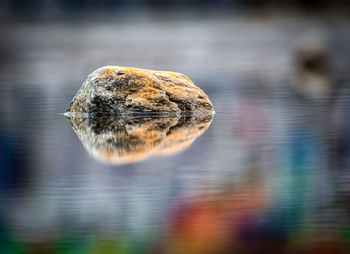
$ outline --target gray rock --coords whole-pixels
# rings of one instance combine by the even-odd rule
[[[73,99],[67,111],[68,112],[89,113],[93,112],[98,113],[121,113],[125,114],[140,113],[171,113],[188,112],[192,113],[197,112],[213,112],[213,107],[208,97],[199,87],[195,86],[191,80],[183,74],[164,71],[156,71],[126,67],[112,66],[106,66],[98,69],[88,76],[88,77]]]

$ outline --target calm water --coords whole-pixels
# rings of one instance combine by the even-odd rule
[[[75,253],[313,253],[350,253],[350,102],[346,76],[340,76],[344,87],[333,96],[322,99],[309,99],[295,90],[290,77],[290,61],[293,50],[292,38],[310,29],[323,29],[337,39],[336,46],[347,45],[347,23],[297,21],[259,22],[215,19],[211,22],[206,21],[160,22],[155,21],[118,23],[36,24],[13,23],[1,25],[1,31],[8,36],[1,38],[0,91],[0,253]],[[197,119],[188,119],[162,141],[155,144],[146,138],[133,147],[124,133],[106,148],[106,143],[91,126],[93,119],[87,119],[81,132],[62,114],[87,75],[96,68],[108,64],[128,65],[158,69],[167,69],[186,73],[205,91],[213,102],[216,114],[199,129]],[[104,124],[128,129],[142,135],[165,123],[173,127],[180,119],[149,119],[145,122],[125,122],[115,119]],[[344,50],[337,59],[339,73],[349,62]],[[130,159],[123,160],[112,156],[121,152]],[[108,134],[113,138],[113,128]]]

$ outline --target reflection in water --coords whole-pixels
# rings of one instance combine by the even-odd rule
[[[119,164],[130,163],[140,161],[154,155],[170,155],[175,154],[190,146],[194,140],[204,133],[211,123],[212,118],[212,114],[198,114],[198,115],[163,117],[124,117],[120,118],[112,117],[69,117],[71,123],[74,130],[88,152],[96,159],[113,164]]]
[[[165,253],[189,253],[193,254],[210,253],[231,253],[227,250],[238,250],[245,246],[249,241],[256,234],[261,220],[260,216],[265,213],[268,208],[269,200],[268,192],[261,179],[254,177],[253,178],[245,180],[240,183],[226,182],[219,190],[212,194],[203,195],[199,195],[183,202],[180,202],[173,213],[169,230],[170,232],[170,239],[167,243]]]
[[[232,254],[327,254],[350,253],[350,84],[345,78],[342,86],[330,96],[310,96],[283,79],[291,43],[297,36],[293,31],[309,26],[310,20],[274,24],[261,22],[247,23],[225,18],[214,23],[200,22],[185,23],[177,29],[169,29],[174,26],[172,19],[142,24],[120,22],[109,25],[84,22],[77,28],[65,24],[4,24],[1,42],[8,55],[6,64],[2,66],[0,93],[0,254],[129,254]],[[172,69],[191,73],[211,98],[217,112],[213,121],[196,117],[150,118],[117,119],[113,118],[93,118],[70,119],[79,139],[74,133],[69,122],[57,113],[62,112],[76,91],[72,84],[79,84],[87,70],[108,62],[113,63],[116,59],[122,63],[148,66],[151,61],[158,70],[166,63]],[[338,36],[349,38],[341,42],[348,51],[350,40],[349,25],[339,26],[335,24],[328,27]],[[175,156],[159,156],[140,161],[148,156],[175,153],[192,143],[190,142],[207,130],[189,149]],[[98,162],[83,149],[79,138],[93,156],[102,160],[124,165],[114,166]],[[340,63],[344,68],[349,65],[349,57]],[[130,36],[135,34],[135,43],[130,43]],[[137,45],[147,45],[147,55],[144,48]]]

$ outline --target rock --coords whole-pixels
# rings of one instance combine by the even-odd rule
[[[73,99],[67,112],[91,113],[91,112],[116,113],[128,114],[144,112],[161,112],[165,113],[184,112],[212,112],[213,108],[208,96],[186,76],[180,73],[132,68],[128,67],[110,66],[106,66],[98,69],[91,73],[86,80]]]
[[[329,96],[335,88],[332,75],[331,67],[329,42],[327,42],[326,37],[322,34],[307,34],[298,44],[294,59],[294,66],[296,82],[295,83],[297,90],[307,97],[315,99],[322,99]]]
[[[72,116],[68,117],[74,130],[84,146],[89,153],[93,157],[101,161],[113,164],[121,164],[139,161],[155,155],[169,155],[177,153],[190,146],[194,140],[204,133],[210,124],[212,119],[212,114],[199,114],[195,115],[164,117],[117,117],[76,117]]]

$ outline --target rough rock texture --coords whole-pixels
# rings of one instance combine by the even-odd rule
[[[77,93],[66,112],[72,112],[89,113],[93,112],[116,113],[155,112],[212,112],[213,108],[208,96],[187,77],[183,74],[164,71],[156,71],[126,67],[112,66],[106,66],[98,69],[89,75],[87,79]]]
[[[154,155],[168,155],[177,153],[190,146],[195,139],[205,132],[209,125],[212,119],[212,114],[193,115],[172,117],[145,117],[147,118],[127,117],[118,118],[112,117],[68,117],[74,130],[86,149],[93,157],[105,162],[116,164],[130,163],[142,160]]]

